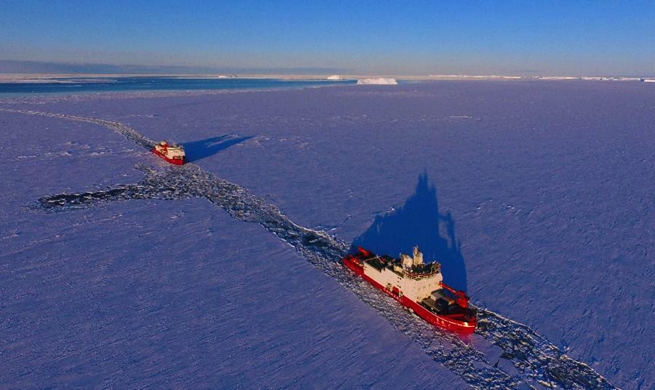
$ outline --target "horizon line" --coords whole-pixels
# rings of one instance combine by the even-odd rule
[[[0,60],[0,75],[15,75],[44,77],[48,75],[71,76],[77,75],[114,77],[149,76],[214,76],[239,74],[243,77],[258,76],[309,77],[316,77],[326,75],[341,75],[353,78],[362,77],[390,77],[410,79],[455,78],[514,78],[529,79],[552,78],[654,78],[655,74],[650,75],[642,74],[594,74],[580,75],[547,73],[535,70],[518,70],[507,72],[492,72],[488,74],[480,73],[474,74],[446,72],[442,73],[425,73],[379,72],[357,71],[351,68],[329,67],[231,67],[198,66],[186,65],[150,65],[95,63],[77,63],[19,60]]]

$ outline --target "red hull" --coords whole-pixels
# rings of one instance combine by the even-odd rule
[[[354,261],[352,257],[348,256],[343,259],[343,264],[357,274],[377,288],[393,298],[404,306],[410,309],[421,318],[433,325],[450,331],[462,334],[472,334],[475,330],[477,321],[461,322],[445,316],[433,313],[419,304],[403,296],[399,296],[384,287],[364,273],[363,266],[356,261]]]
[[[172,159],[167,157],[163,154],[159,152],[156,148],[153,148],[152,150],[154,154],[160,157],[170,163],[176,165],[182,165],[184,164],[184,160],[182,159]]]

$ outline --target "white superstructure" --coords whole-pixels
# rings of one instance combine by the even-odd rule
[[[378,266],[382,264],[375,261],[364,262],[364,273],[390,291],[396,288],[399,293],[416,302],[419,302],[431,296],[432,292],[440,288],[440,283],[443,279],[438,263],[431,263],[425,264],[423,260],[423,255],[416,246],[412,256],[401,254],[401,261],[397,264],[384,264],[387,266]]]

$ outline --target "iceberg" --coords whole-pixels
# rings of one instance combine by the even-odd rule
[[[394,78],[365,78],[361,79],[358,79],[357,84],[360,85],[396,85],[398,84],[396,79]]]

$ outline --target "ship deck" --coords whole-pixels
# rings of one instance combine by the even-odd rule
[[[386,268],[392,269],[395,262],[398,262],[394,258],[387,256],[376,256],[368,259],[364,259],[364,262],[370,265],[375,268],[379,271],[381,271]]]
[[[387,263],[383,261],[380,257],[377,256],[370,259],[365,260],[366,263],[370,265],[377,270],[380,271],[387,267]]]
[[[420,304],[428,309],[432,312],[436,313],[437,314],[442,314],[442,311],[439,310],[436,305],[436,301],[431,297],[430,297],[423,299],[420,303]]]
[[[423,299],[419,304],[435,314],[452,316],[458,320],[464,321],[468,321],[472,318],[476,317],[476,309],[465,308],[455,305],[453,301],[448,299],[443,293],[440,293],[441,299],[435,300],[433,296]]]

